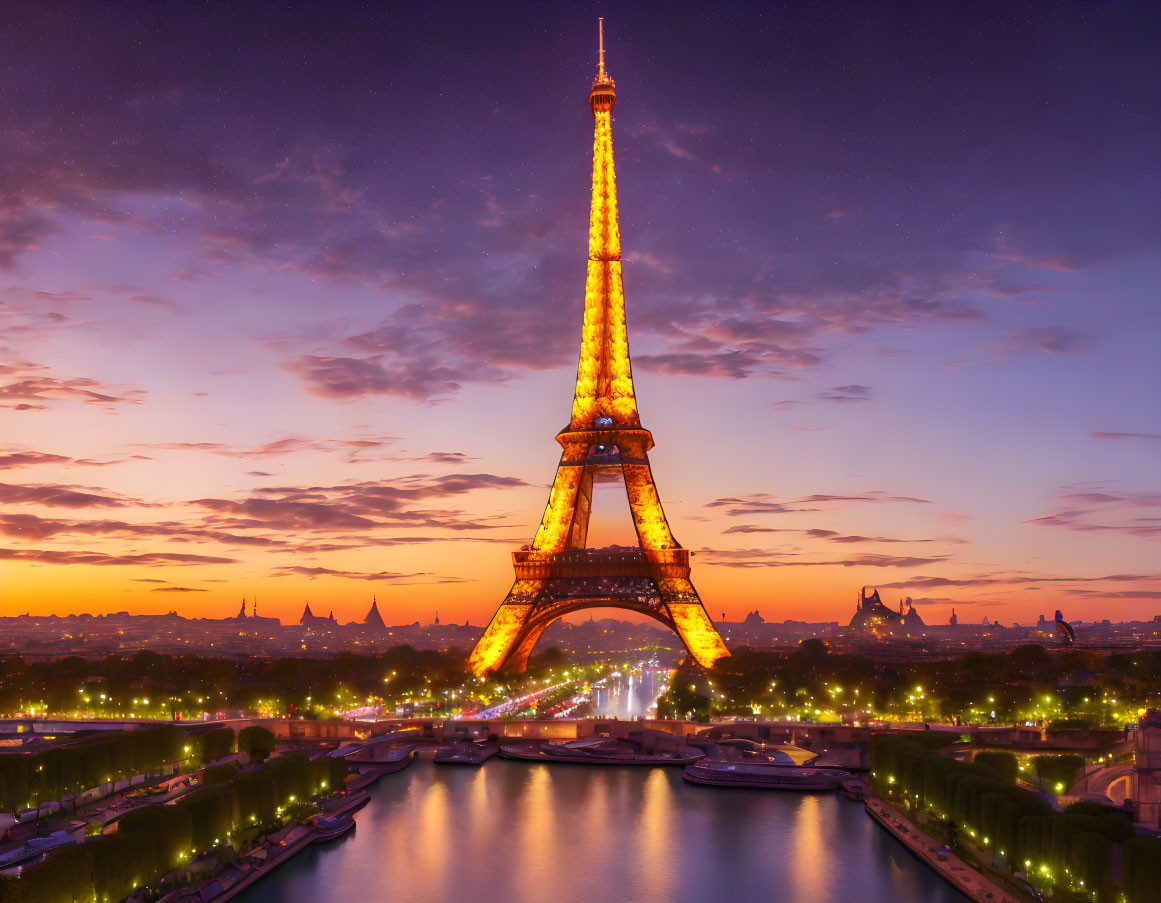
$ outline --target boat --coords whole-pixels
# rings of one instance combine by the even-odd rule
[[[841,792],[850,799],[858,801],[866,801],[869,790],[865,783],[858,778],[853,776],[841,781],[840,786]]]
[[[718,786],[727,786],[782,790],[807,791],[827,791],[837,789],[843,779],[850,777],[849,773],[838,769],[808,767],[762,762],[703,761],[686,766],[683,772],[684,779],[696,783]]]
[[[441,748],[434,757],[433,761],[437,764],[464,765],[479,765],[496,755],[500,751],[498,742],[479,743],[468,741],[457,741],[449,746]]]
[[[370,795],[365,790],[354,788],[352,784],[348,784],[345,790],[337,794],[337,798],[332,798],[335,804],[327,806],[332,810],[325,814],[333,816],[339,813],[347,813],[357,811],[369,803]]]
[[[667,749],[644,750],[639,747],[614,741],[580,741],[575,743],[545,743],[538,746],[530,744],[500,746],[500,755],[507,758],[533,761],[604,765],[670,766],[684,766],[694,763],[704,755],[701,751],[684,746]]]
[[[342,836],[347,833],[355,827],[355,820],[348,812],[334,817],[319,815],[309,820],[307,824],[316,835],[311,842],[315,843],[326,842]]]
[[[23,844],[0,855],[0,869],[10,869],[18,866],[25,867],[39,861],[49,852],[59,847],[78,843],[82,840],[67,830],[57,830],[47,834],[31,838]]]
[[[415,746],[411,744],[389,748],[378,745],[370,745],[342,756],[352,767],[355,777],[348,781],[348,789],[361,789],[373,783],[386,774],[391,774],[407,768],[412,762]]]

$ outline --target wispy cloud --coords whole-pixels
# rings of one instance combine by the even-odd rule
[[[1134,439],[1141,440],[1161,441],[1161,434],[1139,433],[1115,432],[1093,432],[1088,435],[1093,438],[1112,440]]]

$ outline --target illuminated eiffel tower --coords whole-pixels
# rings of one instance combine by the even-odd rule
[[[542,631],[562,616],[584,608],[615,607],[644,613],[673,629],[697,663],[707,666],[729,654],[690,580],[690,553],[673,538],[656,489],[647,454],[654,445],[652,434],[641,426],[633,385],[626,324],[611,123],[616,97],[614,81],[604,71],[603,20],[600,26],[599,69],[588,100],[595,119],[589,246],[582,339],[571,421],[556,437],[563,450],[544,515],[531,545],[513,553],[516,580],[471,654],[469,666],[477,676],[501,670],[522,671]],[[638,540],[637,548],[586,548],[594,482],[608,476],[623,478]]]

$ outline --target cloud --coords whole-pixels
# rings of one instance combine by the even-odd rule
[[[705,564],[735,568],[781,567],[886,567],[909,568],[941,563],[947,560],[946,556],[923,557],[899,556],[865,553],[847,559],[823,561],[819,560],[800,560],[792,553],[760,549],[745,549],[725,550],[703,549],[698,552],[705,556]]]
[[[1093,432],[1088,435],[1093,438],[1114,440],[1131,439],[1135,439],[1161,441],[1161,434],[1135,433],[1109,432]]]
[[[931,543],[964,544],[965,540],[953,537],[939,538],[897,538],[878,536],[844,535],[833,531],[822,529],[809,529],[809,530],[800,531],[813,538],[823,539],[829,542],[844,544],[869,543]]]
[[[1075,330],[1062,327],[1038,327],[1013,331],[992,343],[1001,354],[1040,352],[1056,354],[1073,354],[1087,349],[1091,343],[1089,337]]]
[[[190,504],[210,510],[212,515],[207,523],[226,529],[263,528],[285,530],[369,530],[387,526],[434,527],[456,531],[493,530],[496,525],[463,519],[462,511],[418,507],[419,503],[449,499],[483,490],[519,488],[530,485],[519,479],[486,474],[455,473],[439,476],[418,474],[393,480],[368,481],[341,485],[297,487],[261,487],[251,497],[241,500],[207,498],[194,500]]]
[[[1055,527],[1083,533],[1115,533],[1142,538],[1161,537],[1161,491],[1122,491],[1097,484],[1092,485],[1063,487],[1058,494],[1058,510],[1052,514],[1027,520],[1025,524],[1047,527]]]
[[[329,357],[316,355],[302,355],[284,364],[285,368],[300,378],[311,394],[332,399],[348,399],[368,395],[394,395],[419,401],[452,395],[460,389],[462,377],[452,368],[436,366],[429,369],[417,364],[386,367],[380,358]]]
[[[53,520],[27,514],[0,514],[0,534],[28,540],[39,540],[62,535],[118,536],[123,537],[159,537],[174,541],[187,541],[200,542],[213,541],[232,546],[275,547],[290,545],[289,541],[270,537],[243,535],[201,528],[196,524],[185,524],[174,522],[152,523],[132,523],[104,520],[74,521]]]
[[[871,387],[860,385],[847,385],[833,388],[824,392],[819,393],[817,397],[824,400],[840,402],[861,401],[868,401],[872,399]]]
[[[165,586],[151,589],[150,592],[170,592],[179,593],[202,592],[208,592],[208,590],[199,588],[193,588],[178,586]]]
[[[750,525],[736,525],[722,531],[722,535],[768,533],[798,533],[811,538],[841,544],[874,543],[930,543],[963,544],[965,540],[953,537],[945,538],[929,538],[907,539],[878,536],[846,535],[831,530],[818,528],[806,529],[784,528],[769,528]]]
[[[224,522],[235,528],[248,528],[257,527],[287,530],[309,529],[313,530],[366,529],[380,525],[376,521],[349,513],[336,506],[325,504],[252,498],[239,501],[205,498],[190,501],[191,504],[208,509]]]
[[[0,452],[0,470],[7,469],[20,469],[40,465],[48,465],[101,467],[124,463],[130,459],[149,460],[143,456],[134,455],[129,459],[124,459],[105,461],[98,461],[91,459],[75,459],[55,454],[32,451],[11,451],[9,452]]]
[[[412,461],[429,463],[441,465],[459,465],[480,459],[458,452],[451,453],[439,452],[433,452],[417,458],[406,459]]]
[[[0,469],[18,469],[43,464],[65,464],[71,462],[70,458],[54,454],[30,451],[26,452],[18,452],[0,453]]]
[[[844,495],[818,494],[806,496],[799,501],[805,503],[846,502],[891,503],[906,503],[931,504],[930,500],[915,497],[894,495],[878,490],[873,490],[860,495]]]
[[[94,379],[78,377],[62,379],[44,373],[49,368],[26,362],[17,362],[9,364],[0,364],[0,407],[18,410],[43,410],[58,402],[79,401],[86,404],[114,405],[119,404],[141,404],[145,391],[140,389],[128,388],[117,389]]]
[[[269,441],[247,449],[240,449],[224,443],[208,441],[193,442],[183,441],[138,444],[137,447],[159,450],[200,452],[217,456],[242,460],[254,458],[273,458],[305,452],[342,452],[346,463],[359,463],[366,460],[383,460],[382,456],[367,456],[374,451],[383,449],[399,441],[398,437],[381,435],[358,435],[348,439],[311,439],[295,436]],[[272,476],[268,473],[255,471],[248,474],[258,476]]]
[[[0,483],[0,504],[36,504],[52,507],[75,508],[102,507],[123,507],[145,504],[139,500],[112,494],[100,494],[108,491],[70,485],[52,484],[8,484]]]
[[[999,585],[1032,586],[1039,584],[1067,584],[1156,582],[1161,580],[1161,575],[1114,574],[1100,577],[1069,577],[1048,575],[1040,576],[1014,575],[982,575],[958,578],[951,578],[931,576],[919,576],[900,582],[881,584],[879,588],[917,588],[994,586]]]
[[[165,566],[189,566],[207,564],[233,564],[236,559],[222,557],[172,553],[143,553],[118,555],[89,551],[22,549],[0,549],[0,560],[11,560],[62,565],[75,564],[110,566],[139,565],[160,567]]]
[[[752,493],[744,497],[731,497],[719,498],[705,504],[704,507],[711,508],[726,507],[725,515],[733,517],[756,514],[777,514],[803,511],[818,510],[789,507],[793,503],[775,501],[775,497],[765,493]]]
[[[324,567],[286,566],[276,569],[274,576],[288,576],[293,575],[306,576],[312,579],[320,577],[332,577],[372,581],[387,581],[405,584],[458,583],[470,581],[465,578],[437,576],[429,572],[403,573],[389,572],[364,572],[337,570]]]
[[[767,493],[752,493],[741,498],[735,497],[719,498],[705,504],[707,508],[726,507],[725,514],[730,517],[759,514],[775,514],[814,511],[821,510],[815,507],[798,507],[804,505],[813,505],[829,503],[905,503],[930,504],[929,500],[914,497],[893,495],[876,489],[859,495],[814,494],[792,501],[780,502]]]

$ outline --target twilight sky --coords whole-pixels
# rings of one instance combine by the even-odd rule
[[[1161,609],[1161,6],[1150,2],[616,4],[350,3],[6,3],[0,18],[0,614],[125,610],[223,616],[257,593],[261,613],[296,620],[305,601],[344,620],[363,616],[374,592],[388,621],[487,619],[511,584],[510,549],[529,541],[542,512],[571,404],[583,298],[592,126],[586,95],[595,71],[596,15],[606,15],[608,66],[619,91],[614,129],[631,342],[641,418],[655,435],[654,472],[675,536],[695,552],[694,579],[712,615],[846,620],[863,583],[915,599],[926,619],[1029,621],[1060,606],[1071,619],[1151,617]],[[626,539],[628,509],[612,485],[598,492],[593,544]]]

